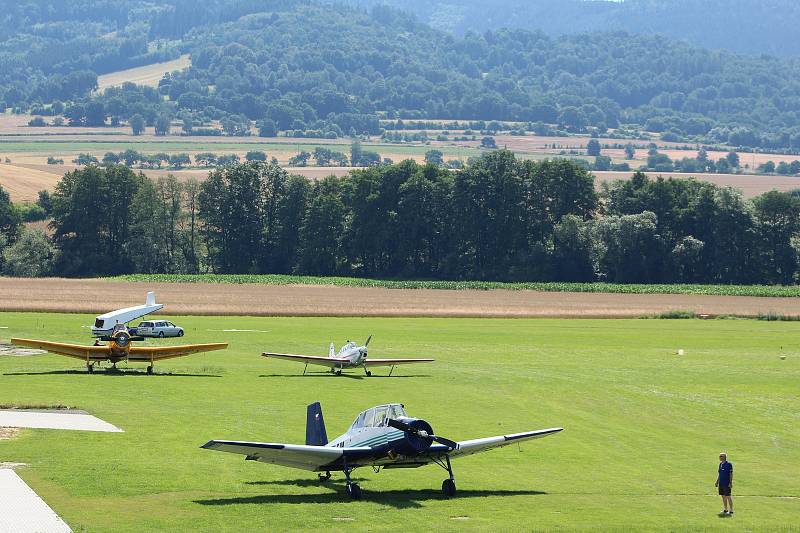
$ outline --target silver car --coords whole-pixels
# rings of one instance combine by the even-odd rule
[[[143,337],[157,337],[161,338],[168,337],[181,337],[185,334],[183,328],[177,326],[171,322],[167,321],[142,321],[136,328],[136,334]]]

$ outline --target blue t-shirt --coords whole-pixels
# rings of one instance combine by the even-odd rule
[[[720,463],[718,473],[719,471],[719,486],[725,487],[731,485],[732,479],[733,466],[731,462],[727,461]]]

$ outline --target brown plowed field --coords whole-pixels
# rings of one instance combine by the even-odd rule
[[[94,314],[143,302],[147,291],[155,289],[158,302],[166,303],[169,315],[336,316],[502,317],[509,318],[546,317],[604,318],[647,316],[673,310],[691,310],[698,313],[751,316],[770,312],[800,316],[800,298],[775,298],[675,295],[642,295],[587,293],[555,293],[527,291],[419,290],[293,285],[282,286],[176,283],[137,283],[96,280],[0,278],[0,311],[36,311],[89,313]]]

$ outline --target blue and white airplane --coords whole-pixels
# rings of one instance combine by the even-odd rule
[[[306,445],[272,443],[212,440],[201,446],[205,449],[246,455],[245,459],[310,471],[318,472],[321,480],[330,479],[332,471],[343,471],[346,478],[347,491],[352,499],[361,499],[360,486],[351,481],[351,472],[358,467],[371,466],[377,471],[381,468],[415,468],[434,463],[446,470],[450,476],[442,482],[442,491],[447,498],[456,495],[456,487],[450,460],[518,442],[543,437],[560,432],[564,428],[552,428],[456,442],[435,434],[430,424],[422,419],[408,417],[402,404],[395,403],[377,406],[360,413],[346,433],[329,442],[326,431],[320,403],[316,402],[307,407]]]

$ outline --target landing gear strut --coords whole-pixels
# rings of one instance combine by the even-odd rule
[[[364,366],[365,373],[367,377],[369,377],[373,374],[370,373],[372,372],[368,370],[366,366]]]
[[[343,458],[344,464],[344,472],[346,477],[347,491],[352,500],[360,500],[362,496],[362,491],[358,484],[352,482],[350,476],[352,469],[348,468],[347,463],[346,457]]]
[[[442,491],[445,497],[448,498],[454,497],[456,494],[456,486],[454,478],[450,461],[449,455],[445,455],[445,461],[444,465],[439,464],[449,473],[449,478],[444,480],[442,484]]]

